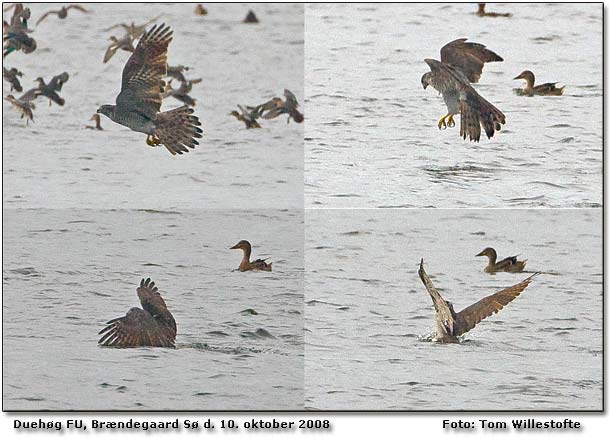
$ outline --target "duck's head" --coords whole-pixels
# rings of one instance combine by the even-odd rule
[[[251,250],[251,244],[246,240],[240,240],[238,243],[231,247],[229,248],[232,249],[241,249],[245,251],[247,250]]]
[[[534,76],[533,72],[529,71],[530,70],[525,70],[513,79],[514,80],[523,79],[529,82],[534,82]]]
[[[485,248],[485,249],[475,256],[487,256],[488,258],[492,258],[497,256],[496,252],[493,248],[489,247]]]
[[[236,111],[234,110],[230,112],[229,115],[233,116],[237,118],[239,118],[240,114]]]

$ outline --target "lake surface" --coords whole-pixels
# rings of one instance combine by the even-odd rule
[[[5,58],[5,66],[18,68],[25,74],[21,81],[25,91],[34,85],[34,79],[40,75],[47,80],[66,70],[71,76],[60,94],[67,100],[65,106],[48,106],[45,98],[38,100],[34,123],[25,124],[7,101],[3,101],[4,206],[56,208],[60,207],[150,209],[191,208],[303,208],[303,124],[286,124],[285,116],[262,122],[264,128],[246,130],[243,124],[227,114],[239,104],[260,104],[290,88],[299,100],[303,100],[303,48],[304,6],[299,4],[209,4],[207,17],[194,16],[195,4],[87,4],[93,12],[87,15],[72,10],[64,21],[51,16],[36,26],[32,36],[39,46],[33,54],[13,53]],[[117,23],[135,21],[138,25],[159,15],[175,31],[169,47],[168,64],[190,66],[187,77],[204,79],[193,87],[192,96],[198,101],[194,112],[200,119],[204,133],[199,146],[188,154],[172,157],[164,147],[153,149],[145,145],[146,136],[102,118],[103,132],[84,129],[100,104],[113,104],[120,89],[122,69],[131,54],[121,50],[106,64],[101,63],[111,35],[122,36],[122,29],[104,30]],[[32,23],[53,5],[33,4]],[[241,24],[250,8],[259,16],[260,24]],[[164,100],[162,110],[177,108],[182,103],[173,98]],[[4,96],[10,91],[4,80]]]
[[[3,230],[3,403],[5,409],[166,410],[303,409],[303,211],[179,211],[21,210],[5,210]],[[135,289],[143,276],[153,278],[178,323],[177,349],[148,348],[118,349],[98,347],[98,333],[110,319],[124,315],[131,307],[140,306]],[[274,272],[234,272],[241,259],[241,251],[227,249],[242,238],[251,239],[254,256],[271,257]]]
[[[372,210],[353,211],[341,210],[312,210],[306,212],[305,361],[305,406],[312,409],[411,410],[602,409],[602,213],[600,209],[568,210]],[[421,257],[429,274],[443,296],[454,303],[456,312],[498,290],[516,284],[537,270],[542,272],[524,292],[500,312],[483,321],[465,336],[463,344],[441,344],[425,340],[434,329],[434,307],[416,272]],[[483,272],[487,260],[474,256],[487,246],[495,246],[500,256],[517,255],[528,260],[527,273],[490,275]]]
[[[476,4],[311,4],[306,7],[305,46],[306,104],[309,121],[305,133],[305,193],[307,206],[316,208],[403,207],[573,207],[601,206],[602,199],[602,4],[559,4],[488,4],[488,11],[513,12],[512,18],[481,18],[474,15]],[[442,97],[433,89],[422,90],[420,78],[429,69],[423,58],[440,59],[440,47],[461,36],[484,44],[504,58],[504,62],[486,64],[480,82],[474,86],[480,94],[505,113],[507,121],[501,132],[489,140],[484,136],[478,144],[459,138],[459,119],[455,128],[439,131],[436,122],[447,112]],[[563,97],[518,97],[512,90],[525,84],[512,78],[527,68],[535,72],[540,83],[558,81],[567,86]]]

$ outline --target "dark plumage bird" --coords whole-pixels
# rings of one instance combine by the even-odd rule
[[[181,82],[188,82],[187,78],[185,77],[184,72],[189,71],[189,67],[181,65],[173,66],[167,65],[167,76],[177,80]],[[202,79],[200,78],[198,79],[194,79],[190,81],[193,84],[201,83]]]
[[[86,129],[99,130],[103,130],[102,126],[101,125],[101,120],[99,114],[96,113],[92,115],[93,116],[89,119],[95,121],[95,126],[91,126],[87,125],[85,127]]]
[[[485,10],[486,4],[484,3],[478,3],[478,10],[476,14],[477,16],[482,17],[510,17],[513,15],[510,13],[504,13],[486,12]]]
[[[130,309],[125,316],[108,321],[106,327],[98,333],[102,336],[97,343],[103,346],[126,347],[166,347],[171,348],[175,347],[175,341],[177,330],[175,319],[169,311],[154,282],[149,279],[142,279],[140,285],[136,290],[143,309],[135,307]]]
[[[12,52],[20,50],[27,54],[32,53],[37,48],[36,41],[27,35],[32,31],[27,26],[27,21],[30,17],[30,12],[29,8],[24,8],[22,4],[15,4],[14,11],[10,23],[3,21],[3,57],[5,57]]]
[[[244,18],[243,23],[258,23],[259,21],[255,14],[252,10],[249,10],[249,11],[246,17]]]
[[[258,122],[257,119],[260,115],[256,108],[248,107],[248,109],[244,109],[241,105],[237,105],[241,113],[234,110],[228,114],[234,116],[238,120],[244,122],[247,129],[254,128],[261,128],[261,126]]]
[[[10,83],[11,86],[10,90],[13,91],[21,92],[24,91],[18,78],[23,76],[23,73],[15,68],[14,67],[9,69],[3,67],[3,79]]]
[[[299,105],[295,95],[287,89],[284,90],[285,101],[278,97],[274,97],[269,101],[257,107],[257,110],[263,119],[272,119],[277,117],[282,114],[288,114],[287,122],[288,124],[291,118],[296,122],[299,123],[303,122],[304,117],[297,109]]]
[[[447,107],[448,113],[439,120],[438,129],[455,126],[454,116],[460,113],[460,135],[464,140],[468,136],[471,141],[479,142],[482,125],[488,138],[493,137],[495,131],[500,129],[502,124],[505,124],[505,115],[477,93],[470,83],[478,83],[485,63],[503,61],[501,57],[481,44],[466,42],[466,37],[449,43],[441,49],[441,61],[430,59],[424,59],[431,71],[422,75],[421,82],[425,90],[429,84],[442,94]]]
[[[89,13],[90,11],[77,4],[72,4],[68,6],[63,6],[58,10],[54,10],[48,11],[44,14],[37,20],[36,25],[40,23],[50,15],[55,14],[60,19],[64,19],[68,16],[68,11],[72,9],[77,10],[84,13]]]
[[[116,97],[116,105],[103,105],[96,111],[105,115],[113,121],[135,131],[147,134],[147,144],[151,146],[164,145],[171,154],[181,154],[198,145],[196,138],[202,138],[199,119],[193,115],[193,109],[186,106],[160,113],[164,83],[163,79],[167,73],[167,53],[172,34],[171,28],[162,24],[154,26],[142,35],[136,48],[123,69],[121,93]]]
[[[497,254],[494,248],[488,247],[484,250],[475,256],[486,256],[488,259],[488,265],[485,267],[484,271],[488,273],[503,272],[508,272],[515,273],[522,272],[528,260],[517,261],[517,256],[512,256],[505,258],[500,261],[497,261]]]
[[[33,109],[36,107],[32,103],[15,98],[14,96],[9,94],[5,99],[10,102],[15,109],[21,114],[21,119],[26,118],[26,127],[28,124],[29,120],[33,121]]]
[[[119,49],[124,50],[129,52],[133,52],[135,50],[133,46],[133,39],[130,34],[126,34],[125,36],[120,39],[114,36],[110,36],[109,39],[111,43],[107,49],[104,56],[103,63],[107,63],[114,55]]]
[[[38,82],[37,93],[35,93],[35,97],[42,96],[46,96],[49,100],[49,107],[52,101],[61,106],[65,105],[65,100],[56,93],[62,89],[63,83],[69,79],[69,75],[65,72],[52,78],[52,79],[47,85],[42,77],[39,77],[35,80]]]
[[[196,105],[196,100],[189,95],[192,89],[192,86],[195,81],[189,81],[181,82],[179,88],[175,89],[171,86],[171,79],[165,88],[164,97],[173,97],[187,105],[192,107]]]
[[[539,85],[535,85],[535,78],[534,73],[528,70],[525,70],[519,75],[514,78],[514,80],[523,79],[526,81],[526,87],[523,89],[515,89],[515,91],[518,95],[531,96],[536,95],[540,95],[559,96],[563,94],[565,86],[561,87],[555,87],[558,82],[552,83],[546,83]]]
[[[476,325],[484,319],[496,313],[502,309],[518,296],[520,295],[538,273],[531,276],[517,284],[502,290],[486,297],[471,305],[458,313],[456,313],[451,302],[445,300],[434,286],[431,280],[425,271],[422,258],[419,269],[419,276],[431,297],[435,308],[436,330],[436,341],[446,343],[459,343],[458,337],[473,329]]]
[[[243,252],[243,257],[241,262],[238,268],[239,271],[260,270],[267,271],[272,271],[272,263],[265,263],[268,258],[264,259],[257,259],[251,262],[250,259],[252,248],[250,243],[246,240],[241,240],[235,245],[229,249],[241,249]]]

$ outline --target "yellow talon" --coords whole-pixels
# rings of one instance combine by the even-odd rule
[[[157,145],[161,144],[159,138],[154,136],[155,135],[148,135],[146,141],[147,144],[152,147],[159,146]]]
[[[447,119],[447,115],[445,115],[439,120],[438,125],[439,130],[447,127],[446,123],[445,122],[446,117]]]
[[[450,114],[447,119],[447,127],[452,128],[455,126],[454,115],[452,114]]]

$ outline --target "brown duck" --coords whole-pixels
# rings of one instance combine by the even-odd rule
[[[469,306],[461,311],[456,313],[451,302],[445,300],[440,294],[425,271],[423,265],[423,260],[422,258],[419,269],[419,276],[431,297],[435,308],[436,332],[435,340],[442,343],[459,343],[458,337],[473,329],[476,325],[484,319],[496,313],[502,309],[522,293],[522,292],[530,283],[533,277],[540,273],[536,273],[519,283],[488,296]]]
[[[528,260],[517,261],[517,256],[511,256],[503,259],[503,260],[496,262],[497,258],[497,252],[492,248],[487,246],[483,251],[475,256],[484,256],[488,257],[488,264],[485,268],[484,271],[488,273],[503,272],[517,273],[522,272]]]
[[[21,115],[21,119],[26,118],[26,127],[28,124],[29,120],[33,121],[33,110],[35,107],[33,103],[21,100],[16,98],[12,95],[9,94],[5,99],[10,102],[13,106]]]
[[[541,85],[535,85],[535,78],[534,73],[528,70],[525,70],[519,75],[514,78],[514,80],[523,79],[526,81],[526,87],[522,89],[516,89],[515,92],[519,95],[531,96],[536,95],[559,96],[563,94],[565,86],[561,87],[555,87],[558,82],[552,83],[545,83]]]
[[[268,258],[264,259],[257,259],[253,261],[250,261],[250,257],[252,248],[250,243],[246,240],[241,240],[235,245],[229,249],[241,249],[243,252],[243,257],[241,262],[238,268],[239,271],[260,270],[272,272],[272,263],[265,263]]]
[[[510,17],[513,15],[510,13],[502,13],[490,12],[486,12],[485,7],[486,7],[486,3],[478,3],[478,10],[476,14],[477,16],[482,17]]]
[[[101,125],[101,120],[99,114],[95,113],[95,115],[94,113],[90,119],[90,120],[95,121],[95,126],[91,126],[87,125],[85,127],[86,129],[99,130],[103,130],[102,126]]]

